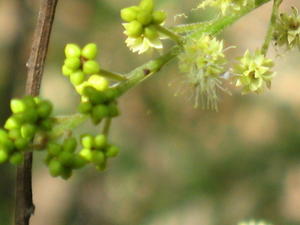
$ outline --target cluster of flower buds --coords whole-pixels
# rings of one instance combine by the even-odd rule
[[[272,60],[266,57],[262,54],[260,50],[255,51],[253,55],[247,50],[243,57],[239,58],[239,63],[234,67],[233,72],[235,75],[236,82],[236,86],[241,86],[243,89],[241,93],[246,94],[250,92],[260,93],[264,91],[266,87],[270,88],[272,79],[274,77],[275,73],[271,70],[274,64]]]
[[[275,29],[273,37],[274,40],[276,45],[281,46],[286,46],[288,50],[289,49],[296,47],[300,50],[300,16],[297,9],[298,8],[292,7],[292,13],[290,14],[284,13],[280,14],[276,23]]]
[[[4,125],[4,129],[0,129],[0,163],[8,161],[12,164],[17,165],[22,163],[24,155],[23,153],[33,141],[37,133],[42,133],[47,132],[51,130],[53,125],[53,121],[50,117],[52,110],[52,105],[49,101],[36,97],[27,96],[22,99],[11,99],[11,109],[13,114],[8,118]]]
[[[121,18],[127,23],[122,23],[125,29],[124,34],[128,36],[126,43],[129,48],[134,52],[138,52],[140,54],[145,52],[153,47],[158,49],[162,48],[162,44],[160,40],[161,35],[157,29],[157,26],[163,24],[166,18],[166,15],[164,11],[154,11],[154,7],[153,0],[142,0],[138,6],[132,6],[121,10]]]
[[[51,175],[55,177],[60,176],[64,179],[68,179],[72,174],[73,169],[77,169],[81,168],[86,164],[84,159],[77,153],[75,152],[76,150],[77,143],[75,138],[73,137],[69,137],[64,140],[62,144],[57,143],[52,141],[47,144],[47,156],[45,161],[49,169]]]
[[[116,98],[118,97],[118,93],[116,89],[110,86],[109,80],[105,77],[101,75],[100,67],[98,63],[94,60],[97,55],[98,50],[96,44],[92,43],[89,43],[81,49],[78,45],[74,44],[67,44],[65,48],[65,53],[66,57],[65,62],[62,68],[63,74],[70,77],[70,80],[76,90],[81,96],[81,101],[79,108],[80,113],[87,114],[91,116],[92,121],[96,124],[100,123],[103,118],[107,118],[114,117],[119,115],[119,111],[117,105]]]
[[[119,148],[116,146],[108,143],[107,138],[104,134],[99,134],[95,136],[94,136],[87,134],[81,137],[81,143],[83,147],[79,153],[80,156],[84,159],[85,159],[86,163],[91,163],[95,165],[98,170],[104,170],[106,166],[107,160],[109,158],[117,156],[119,152]]]

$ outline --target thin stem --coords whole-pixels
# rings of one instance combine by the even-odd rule
[[[273,4],[271,16],[270,22],[268,26],[268,28],[264,42],[262,46],[261,51],[263,55],[266,55],[268,51],[270,43],[271,43],[273,36],[274,29],[276,22],[277,17],[278,15],[279,7],[282,2],[282,0],[273,0]]]
[[[180,35],[178,35],[172,31],[162,26],[158,25],[156,25],[157,30],[162,33],[164,34],[174,41],[179,45],[182,45],[182,39]]]
[[[55,11],[58,0],[43,0],[40,7],[39,11],[38,20],[35,31],[32,48],[29,59],[27,63],[28,70],[26,86],[26,94],[29,95],[36,96],[39,94],[42,77],[46,56],[55,13]],[[17,168],[16,189],[15,223],[15,225],[29,225],[30,218],[34,211],[34,206],[32,198],[32,166],[33,154],[30,152],[26,152],[24,162]]]
[[[107,136],[109,133],[109,132],[111,125],[112,119],[110,118],[106,118],[104,124],[103,130],[103,134]]]
[[[109,78],[113,80],[119,81],[123,81],[127,80],[127,78],[121,74],[105,70],[101,69],[100,72],[101,75],[105,77]]]

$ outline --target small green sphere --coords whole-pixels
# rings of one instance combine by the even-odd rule
[[[83,89],[83,95],[87,97],[93,105],[94,104],[99,104],[105,102],[106,98],[104,92],[98,91],[93,87],[89,86],[88,86]]]
[[[62,73],[64,76],[68,76],[74,72],[75,71],[69,68],[65,65],[63,65],[62,68]]]
[[[139,7],[142,8],[140,9],[148,12],[152,12],[154,8],[154,5],[153,0],[142,0],[139,5]]]
[[[99,91],[103,91],[107,90],[109,86],[109,82],[105,77],[98,75],[93,75],[88,79],[88,83],[97,90]]]
[[[48,118],[43,120],[40,122],[40,128],[41,128],[46,131],[51,131],[53,127],[54,123],[54,119],[52,118]]]
[[[64,65],[69,68],[69,69],[73,71],[79,69],[79,68],[81,65],[81,63],[80,58],[74,57],[69,57],[71,58],[66,58],[64,62]]]
[[[108,102],[109,100],[109,102],[114,100],[114,99],[118,97],[119,91],[115,88],[108,88],[104,93],[107,100]]]
[[[119,154],[119,150],[120,151],[118,147],[114,145],[111,145],[107,150],[105,153],[106,156],[109,157],[115,157]]]
[[[54,156],[58,156],[62,151],[62,146],[54,142],[49,142],[47,145],[47,150],[49,155]]]
[[[78,111],[83,114],[89,114],[91,112],[92,108],[92,104],[89,102],[81,102],[78,106]]]
[[[153,23],[158,24],[160,24],[164,22],[166,18],[166,13],[163,11],[155,11],[155,13],[154,11],[152,15],[153,19]]]
[[[70,43],[66,45],[65,50],[65,56],[68,58],[74,57],[78,57],[79,58],[81,54],[81,50],[79,46],[75,44],[71,43]]]
[[[92,117],[96,120],[100,120],[104,118],[109,116],[109,110],[107,106],[102,104],[98,104],[100,105],[96,105],[92,110]]]
[[[12,165],[16,165],[16,166],[21,164],[23,162],[24,158],[24,154],[19,152],[15,152],[17,153],[12,154],[9,159],[9,161]]]
[[[26,96],[22,99],[26,105],[27,110],[28,109],[31,108],[35,108],[37,104],[36,105],[35,97],[31,96]]]
[[[64,166],[71,166],[73,162],[73,154],[72,152],[65,151],[61,152],[58,156],[58,158],[57,158],[60,163]]]
[[[7,152],[1,148],[0,151],[0,164],[1,164],[7,161],[9,156]]]
[[[22,137],[20,128],[15,128],[10,130],[9,130],[8,134],[10,139],[15,140]]]
[[[70,79],[71,83],[75,86],[82,84],[84,82],[85,78],[86,75],[80,70],[79,70],[75,72],[70,75]]]
[[[13,113],[15,113],[24,112],[26,109],[26,104],[23,100],[19,99],[12,99],[10,103],[10,106]]]
[[[99,151],[96,151],[92,152],[92,162],[97,165],[102,164],[105,160],[105,154],[104,156],[103,152]]]
[[[79,169],[85,166],[87,162],[85,159],[78,155],[74,155],[74,156],[73,160],[72,165],[71,167],[75,169]]]
[[[35,125],[28,123],[23,125],[22,124],[21,130],[21,134],[23,138],[25,138],[32,139],[34,136],[37,130],[37,127]]]
[[[136,19],[139,8],[136,6],[131,7],[125,8],[120,11],[120,15],[122,19],[126,22],[130,22]]]
[[[72,137],[68,137],[70,138],[66,138],[63,143],[63,151],[70,152],[75,152],[77,145],[77,143],[76,138]]]
[[[80,156],[87,161],[90,162],[92,161],[92,150],[87,148],[83,148],[79,153]]]
[[[143,32],[143,25],[139,22],[135,20],[127,24],[124,24],[126,30],[126,34],[130,37],[136,38],[140,36]]]
[[[151,26],[147,26],[149,27],[146,27],[144,33],[145,37],[146,37],[151,40],[157,39],[159,36],[159,35],[155,27]]]
[[[62,173],[64,169],[62,165],[58,160],[53,159],[49,162],[48,166],[50,171],[50,173],[53,177],[57,177],[58,176]]]
[[[137,17],[137,21],[141,23],[141,24],[145,26],[149,25],[152,21],[152,14],[150,12],[144,11],[142,11],[138,13]]]
[[[26,148],[29,144],[30,143],[29,139],[25,138],[21,138],[23,137],[16,139],[14,143],[16,148],[20,150],[22,150]]]
[[[16,113],[16,118],[17,118],[23,122],[32,123],[36,123],[36,120],[37,122],[39,116],[38,115],[38,111],[34,108],[28,108],[25,112],[17,114]]]
[[[82,136],[81,139],[81,143],[84,148],[91,149],[94,147],[94,137],[92,135],[86,134]]]
[[[101,149],[106,147],[107,143],[107,137],[103,134],[99,134],[95,136],[94,140],[94,144],[96,149]]]
[[[90,43],[88,44],[83,47],[81,55],[85,58],[90,60],[95,59],[98,53],[98,49],[96,44],[94,43]]]
[[[63,179],[67,180],[68,179],[72,176],[72,169],[70,168],[63,168],[63,169],[60,175]]]
[[[48,117],[49,117],[52,112],[53,108],[53,106],[51,102],[46,100],[41,101],[38,105],[37,110],[37,112],[39,117],[43,119],[47,118]]]
[[[4,141],[6,141],[9,137],[8,132],[6,130],[2,129],[0,129],[0,144]]]
[[[86,61],[83,65],[83,71],[84,73],[89,75],[93,74],[97,74],[100,70],[100,66],[99,65],[96,61],[92,60],[90,60]]]
[[[9,117],[6,121],[4,125],[4,128],[8,130],[19,128],[20,128],[22,124],[21,124],[20,120],[16,117],[14,116],[10,116],[12,117]]]

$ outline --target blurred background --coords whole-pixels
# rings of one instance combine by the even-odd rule
[[[90,167],[77,172],[67,181],[51,177],[43,163],[43,153],[35,154],[33,177],[33,188],[36,211],[31,221],[32,225],[214,225],[233,225],[244,219],[264,219],[278,225],[300,225],[300,100],[299,51],[284,52],[271,50],[269,56],[275,59],[277,75],[274,79],[272,89],[261,95],[253,95],[241,96],[240,92],[229,86],[233,91],[232,96],[222,93],[218,112],[207,111],[193,108],[193,103],[186,94],[173,96],[181,87],[185,77],[179,73],[176,62],[172,62],[156,75],[138,87],[133,89],[120,99],[121,116],[114,120],[110,140],[121,147],[121,154],[109,164],[106,172],[98,172]],[[73,42],[83,45],[88,42],[96,42],[101,48],[99,59],[103,68],[119,72],[127,72],[160,53],[155,53],[139,56],[130,52],[125,45],[119,12],[121,8],[138,3],[130,0],[66,0],[59,1],[50,44],[41,92],[42,96],[52,100],[55,105],[55,114],[70,114],[75,111],[79,99],[68,81],[61,74],[60,69],[64,59],[63,48],[66,43]],[[21,97],[24,93],[26,74],[25,64],[28,56],[40,0],[0,0],[0,119],[1,125],[9,115],[9,100],[13,97]],[[271,6],[270,2],[242,19],[231,27],[225,30],[220,37],[225,39],[225,46],[235,45],[239,47],[226,52],[231,60],[243,53],[247,48],[254,50],[260,47],[267,27]],[[215,15],[213,11],[190,11],[200,2],[196,0],[157,0],[157,7],[166,10],[169,15],[167,25],[171,26],[175,24],[209,19]],[[15,167],[8,165],[0,165],[0,225],[11,225],[13,218]],[[289,11],[291,5],[300,7],[299,0],[288,0],[282,6],[282,11]],[[78,133],[86,131],[98,132],[88,124],[77,129]],[[189,18],[180,17],[175,20],[174,15],[185,13]],[[173,42],[166,41],[165,45],[167,49]]]

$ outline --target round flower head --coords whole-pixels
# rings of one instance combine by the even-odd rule
[[[222,85],[221,75],[225,73],[226,69],[225,68],[226,60],[224,55],[223,42],[215,39],[207,35],[205,35],[198,39],[190,40],[184,45],[184,51],[179,56],[179,67],[181,71],[187,74],[187,82],[192,85],[195,91],[195,108],[198,104],[199,96],[204,108],[207,108],[217,110],[217,103],[218,99],[217,90],[218,88],[224,90],[221,85]]]
[[[243,90],[242,91],[243,94],[246,94],[250,92],[260,93],[264,91],[265,87],[271,88],[271,81],[275,73],[271,69],[273,66],[273,60],[266,58],[258,49],[253,55],[247,50],[244,55],[244,56],[239,59],[240,63],[235,66],[233,71],[236,77],[236,86],[242,86]]]
[[[292,7],[292,14],[289,14],[291,15],[285,13],[281,14],[277,21],[275,29],[274,36],[275,43],[279,45],[280,46],[286,45],[288,49],[295,48],[293,47],[298,47],[300,51],[300,16],[297,9],[298,8]]]
[[[254,6],[255,2],[254,0],[206,0],[204,1],[198,5],[198,8],[205,8],[208,6],[214,7],[219,9],[221,11],[222,15],[228,14],[234,12],[240,11],[243,8],[249,6]]]

